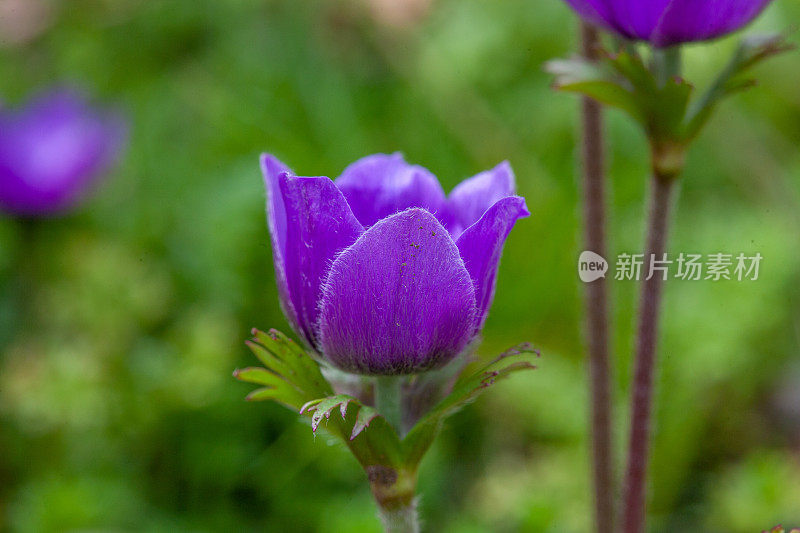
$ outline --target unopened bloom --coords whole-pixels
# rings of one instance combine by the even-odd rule
[[[665,47],[682,43],[713,39],[735,31],[752,21],[772,0],[566,0],[583,18],[592,23],[606,28],[629,39],[647,41],[658,47]]]
[[[124,134],[124,126],[120,118],[112,114],[91,108],[80,95],[72,91],[62,89],[48,93],[35,99],[26,106],[18,110],[0,109],[0,209],[17,215],[36,216],[56,214],[68,209],[83,197],[93,183],[116,159]]]
[[[518,219],[529,215],[523,198],[514,195],[514,178],[508,162],[464,181],[446,197],[436,177],[423,167],[408,165],[400,154],[376,154],[353,163],[334,181],[326,177],[298,177],[272,155],[262,155],[262,167],[268,194],[268,215],[279,295],[285,314],[298,334],[333,365],[350,372],[365,374],[410,374],[442,366],[462,351],[480,332],[493,298],[496,274],[505,239]]]

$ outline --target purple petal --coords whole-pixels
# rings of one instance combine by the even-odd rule
[[[603,26],[630,39],[646,40],[659,47],[664,47],[682,43],[712,39],[737,30],[751,21],[769,4],[771,0],[565,0],[581,16],[589,22]]]
[[[604,27],[608,29],[627,36],[626,29],[617,27],[613,12],[610,6],[605,0],[565,0],[568,5],[582,18],[595,25]]]
[[[694,0],[672,0],[670,4],[666,9],[663,16],[650,37],[650,41],[657,46],[668,46],[683,42],[708,40],[736,31],[750,22],[759,15],[771,0],[708,0],[701,2]]]
[[[624,35],[637,39],[647,39],[658,23],[671,0],[606,0],[612,11],[616,27],[621,29]]]
[[[90,185],[116,160],[125,135],[125,124],[119,116],[90,109],[80,94],[71,91],[59,90],[40,97],[21,110],[3,112],[0,119],[0,207],[13,213],[30,216],[53,214],[69,208],[86,193]]]
[[[443,365],[463,350],[473,336],[475,316],[475,290],[456,246],[446,229],[427,210],[412,208],[379,221],[364,233],[355,243],[336,258],[324,286],[319,325],[320,341],[323,353],[333,364],[347,371],[368,374],[404,374],[418,372]]]
[[[457,241],[459,251],[474,284],[478,314],[476,322],[476,332],[480,330],[486,317],[494,295],[497,271],[504,243],[515,223],[519,219],[530,215],[522,197],[507,197],[497,202],[482,216],[480,220],[465,230]]]
[[[436,177],[423,167],[407,164],[399,152],[391,155],[377,154],[365,157],[348,166],[336,181],[337,187],[341,190],[358,220],[367,228],[381,219],[410,207],[423,207],[435,215],[441,213],[445,201],[443,191]]]
[[[646,39],[657,21],[663,7],[667,0],[650,1],[628,0],[565,0],[581,17],[591,23],[608,29],[631,39]]]
[[[514,175],[509,163],[505,161],[494,168],[463,181],[452,190],[448,198],[445,220],[453,238],[458,238],[462,231],[477,221],[493,205],[499,200],[515,194],[515,184]]]
[[[280,174],[292,174],[288,166],[283,163],[271,154],[262,154],[260,160],[262,172],[267,193],[267,216],[270,233],[277,288],[280,302],[284,313],[292,326],[299,334],[301,330],[296,312],[290,296],[286,274],[285,256],[286,252],[287,230],[287,222],[286,209],[280,189]]]
[[[288,295],[288,299],[291,303],[298,331],[312,347],[318,346],[315,325],[317,321],[321,285],[335,257],[345,248],[354,243],[363,232],[363,228],[353,215],[345,199],[330,179],[326,177],[292,177],[283,171],[278,177],[285,215],[285,238],[276,216],[277,238]]]

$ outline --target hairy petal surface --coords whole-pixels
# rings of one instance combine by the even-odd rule
[[[343,193],[357,219],[366,227],[373,225],[379,220],[395,213],[411,207],[421,207],[436,215],[442,212],[445,200],[444,193],[436,177],[423,167],[408,164],[400,153],[390,154],[376,154],[365,157],[349,165],[336,180],[336,185]]]
[[[62,89],[40,96],[23,109],[0,112],[0,207],[15,214],[36,216],[58,213],[70,207],[86,193],[89,187],[117,158],[125,136],[125,124],[120,116],[91,109],[80,93]]]
[[[474,286],[450,234],[432,215],[423,209],[412,208],[379,221],[364,233],[355,243],[336,258],[324,286],[319,324],[320,342],[324,356],[335,365],[346,371],[367,374],[405,374],[418,372],[441,366],[457,355],[474,336],[476,311]]]
[[[514,196],[502,199],[496,203],[482,216],[480,220],[465,230],[457,241],[457,246],[474,285],[478,314],[476,322],[476,333],[483,326],[494,296],[497,270],[505,241],[517,220],[530,215],[523,198]]]
[[[322,284],[335,257],[344,249],[354,243],[364,229],[353,215],[345,199],[330,179],[326,177],[291,177],[285,172],[277,176],[286,216],[285,242],[280,243],[288,295],[294,310],[298,331],[312,347],[317,347],[316,325]]]
[[[515,180],[513,172],[509,163],[504,161],[491,170],[485,171],[463,181],[452,190],[448,198],[446,210],[446,224],[454,239],[465,229],[480,219],[487,210],[499,200],[515,194]]]

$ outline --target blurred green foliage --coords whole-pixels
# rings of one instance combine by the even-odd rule
[[[0,219],[0,529],[23,532],[79,530],[367,532],[380,530],[363,472],[343,448],[329,446],[280,406],[242,402],[250,388],[231,379],[232,368],[252,363],[243,343],[251,327],[288,329],[277,303],[257,155],[270,150],[305,175],[336,175],[351,161],[370,152],[400,150],[441,177],[447,191],[461,179],[509,158],[534,217],[518,223],[506,247],[496,298],[479,353],[488,356],[528,339],[544,352],[538,372],[513,378],[453,419],[421,469],[421,507],[428,532],[586,532],[590,519],[585,381],[576,259],[581,248],[575,156],[576,98],[551,92],[542,62],[573,51],[576,20],[560,0],[434,0],[430,13],[413,26],[394,28],[372,17],[362,1],[150,0],[71,0],[56,3],[51,27],[31,43],[0,48],[0,97],[11,104],[52,83],[76,83],[125,108],[132,122],[130,145],[121,166],[80,213],[38,223]],[[667,286],[650,503],[652,532],[746,532],[800,524],[800,353],[798,346],[800,287],[800,71],[795,53],[758,68],[759,87],[726,103],[690,152],[671,248],[674,252],[760,252],[764,258],[758,282],[671,281]],[[613,254],[640,250],[647,166],[645,144],[635,125],[617,113],[609,113]],[[636,282],[613,282],[618,450],[623,453]],[[731,39],[687,50],[687,79],[706,84],[736,44]],[[800,20],[799,4],[777,0],[750,30],[781,30]]]

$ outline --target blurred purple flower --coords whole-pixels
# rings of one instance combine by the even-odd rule
[[[436,177],[423,167],[408,165],[400,154],[375,154],[351,164],[335,182],[326,177],[298,177],[272,155],[262,155],[262,167],[268,194],[268,215],[279,295],[285,314],[298,334],[335,366],[347,371],[364,374],[409,374],[440,367],[460,353],[481,330],[493,298],[497,269],[505,240],[517,220],[529,215],[524,199],[514,195],[514,176],[507,162],[463,182],[446,197]]]
[[[750,22],[769,4],[771,0],[564,0],[571,6],[586,20],[615,32],[629,39],[648,41],[659,48],[689,42],[708,40],[736,31]]]
[[[121,116],[91,108],[80,94],[70,90],[60,89],[45,94],[31,101],[27,106],[16,110],[0,109],[0,209],[20,216],[46,216],[60,213],[74,206],[88,191],[93,182],[105,172],[116,159],[124,139],[125,127]]]

